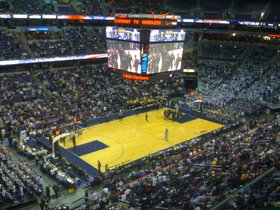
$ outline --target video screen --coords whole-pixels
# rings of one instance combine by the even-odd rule
[[[173,30],[151,30],[150,37],[150,42],[173,42],[184,41],[185,39],[185,31],[181,29],[175,29]]]
[[[138,43],[131,42],[127,42],[112,40],[107,40],[107,44],[108,62],[108,66],[111,68],[128,71],[134,73],[141,73],[141,69],[140,48],[140,44]]]
[[[135,41],[139,42],[140,40],[140,34],[139,30],[131,28],[125,28],[113,27],[107,26],[106,29],[106,38],[113,39],[128,41]]]
[[[181,68],[183,51],[183,47],[184,43],[182,42],[175,42],[171,43],[168,43],[150,44],[149,49],[148,65],[148,69],[147,73],[150,74],[159,73],[169,71],[179,70]]]

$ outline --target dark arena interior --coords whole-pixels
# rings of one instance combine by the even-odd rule
[[[82,0],[0,0],[0,210],[209,210],[225,210],[280,209],[280,2],[275,0],[251,1],[243,0]]]

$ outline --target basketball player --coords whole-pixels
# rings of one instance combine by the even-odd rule
[[[167,127],[165,130],[165,139],[168,143],[168,134],[169,132]]]
[[[98,159],[98,170],[101,175],[101,163]]]
[[[146,122],[148,122],[148,116],[147,112],[145,116]]]

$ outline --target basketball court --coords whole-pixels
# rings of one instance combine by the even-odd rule
[[[160,109],[147,112],[148,116],[148,123],[146,120],[146,113],[126,117],[122,119],[119,119],[85,128],[82,131],[82,135],[77,138],[77,145],[74,149],[72,142],[67,139],[65,145],[61,144],[60,145],[80,158],[92,166],[98,168],[97,164],[98,160],[102,163],[101,171],[105,172],[105,165],[108,164],[109,168],[112,169],[124,164],[134,161],[150,154],[154,153],[198,136],[223,127],[223,125],[199,118],[190,116],[186,113],[176,121],[164,119],[164,113],[165,108]],[[168,128],[168,141],[165,140],[165,129]]]

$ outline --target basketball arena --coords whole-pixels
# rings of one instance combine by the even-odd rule
[[[73,1],[61,0],[0,0],[0,210],[193,210],[280,209],[280,202],[280,57],[280,4],[275,1],[264,1],[164,0],[77,0]]]

